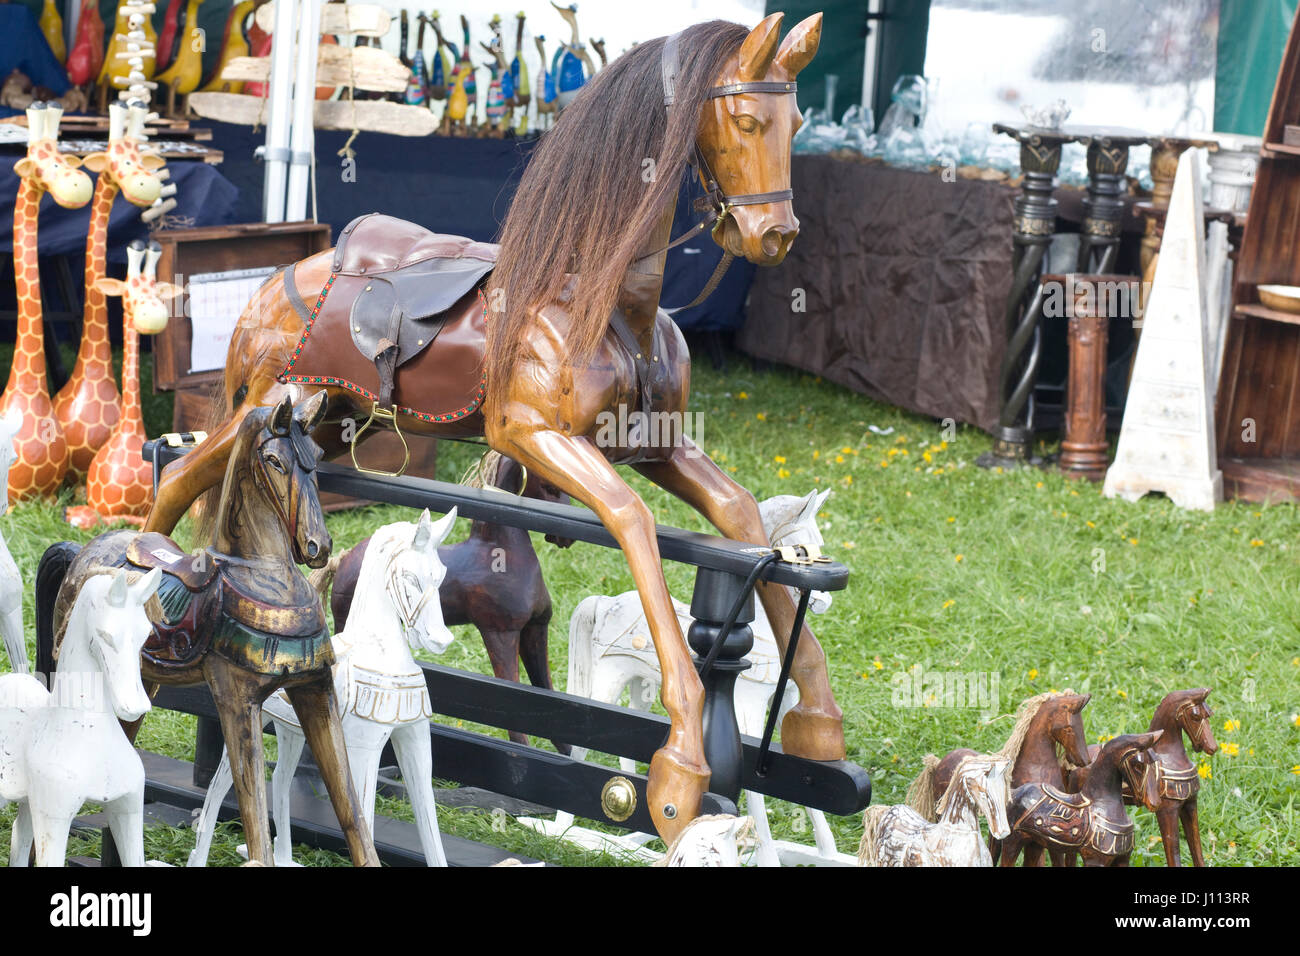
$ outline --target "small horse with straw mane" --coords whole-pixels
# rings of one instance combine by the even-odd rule
[[[293,384],[328,393],[328,414],[315,439],[330,453],[345,452],[380,426],[442,437],[477,437],[591,508],[619,543],[643,601],[664,677],[661,696],[672,727],[651,763],[647,803],[660,835],[671,841],[698,812],[711,775],[703,750],[703,688],[677,621],[662,570],[652,512],[614,469],[625,464],[695,508],[727,538],[767,547],[755,498],[682,434],[649,436],[638,427],[608,438],[607,415],[642,412],[677,422],[688,407],[690,362],[683,338],[659,302],[677,192],[689,165],[706,187],[708,215],[685,235],[707,228],[727,253],[761,265],[779,265],[798,232],[790,186],[790,144],[800,122],[795,77],[814,58],[820,38],[821,14],[805,19],[780,40],[783,15],[776,12],[753,28],[714,20],[634,47],[585,85],[534,154],[511,205],[498,247],[433,233],[389,217],[365,216],[342,231],[337,247],[291,266],[262,285],[236,324],[225,369],[225,422],[201,445],[165,469],[147,529],[169,532],[197,496],[221,481],[240,422],[252,409],[275,404]],[[845,757],[842,715],[831,690],[824,652],[805,624],[791,669],[801,700],[782,720],[784,752],[819,761]],[[797,610],[785,587],[762,582],[758,594],[784,650]]]

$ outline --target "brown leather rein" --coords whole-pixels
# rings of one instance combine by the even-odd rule
[[[685,233],[644,259],[659,255],[693,238],[709,226],[715,234],[723,226],[731,207],[783,202],[793,200],[793,189],[787,189],[761,193],[726,195],[696,141],[687,163],[699,173],[704,182],[706,195],[695,202],[696,211],[712,213],[711,217],[699,221]],[[762,93],[793,94],[797,92],[797,82],[745,81],[713,87],[706,93],[709,99],[744,93]],[[661,66],[665,107],[673,106],[676,98],[676,79],[678,68],[677,48],[680,32],[666,38],[661,58]],[[664,311],[671,314],[697,306],[711,295],[734,259],[733,253],[725,252],[704,288],[694,300],[686,305]]]

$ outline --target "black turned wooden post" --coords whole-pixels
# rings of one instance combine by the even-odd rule
[[[1029,463],[1033,432],[1033,411],[1032,394],[1037,378],[1040,350],[1040,328],[1043,294],[1037,279],[1056,227],[1057,203],[1052,194],[1063,144],[1074,137],[1062,131],[994,124],[994,131],[1014,137],[1021,145],[1020,158],[1023,177],[1020,195],[1014,201],[1013,240],[1013,282],[1004,313],[1008,337],[1000,374],[1002,405],[992,451],[980,456],[976,463],[983,467],[1016,467]]]
[[[1081,231],[1077,263],[1077,272],[1108,274],[1113,272],[1121,238],[1127,165],[1131,146],[1149,142],[1149,136],[1137,131],[1085,127],[1078,129],[1074,141],[1085,146],[1088,175],[1087,193],[1083,201],[1085,216]]]
[[[703,712],[704,752],[711,771],[709,791],[735,800],[739,795],[743,773],[743,752],[734,703],[735,679],[751,665],[743,659],[753,646],[753,633],[749,623],[755,618],[754,597],[751,589],[711,668],[702,675],[705,697]],[[696,664],[698,668],[721,636],[721,629],[745,584],[744,577],[700,567],[697,573],[691,606],[692,622],[686,639],[697,656]]]

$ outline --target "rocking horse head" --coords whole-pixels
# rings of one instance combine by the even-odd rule
[[[1043,703],[1046,723],[1045,729],[1053,741],[1062,748],[1065,759],[1074,766],[1083,766],[1089,762],[1089,758],[1081,713],[1084,707],[1090,700],[1091,694],[1074,694],[1066,693],[1053,696]]]
[[[1164,732],[1158,729],[1142,734],[1117,736],[1104,744],[1089,769],[1082,790],[1091,796],[1089,784],[1096,780],[1101,787],[1111,769],[1117,769],[1122,779],[1139,804],[1152,811],[1158,808],[1160,801],[1158,764],[1150,750],[1161,738]]]
[[[126,280],[104,277],[97,278],[94,287],[106,296],[122,296],[124,316],[139,334],[156,334],[164,329],[172,312],[167,301],[182,292],[180,286],[167,282],[159,282],[156,278],[157,266],[161,253],[161,246],[155,241],[150,241],[147,247],[143,240],[137,239],[131,242],[127,249],[128,273]]]
[[[140,666],[141,651],[153,627],[145,611],[145,604],[156,591],[161,578],[161,569],[155,568],[131,584],[126,570],[90,576],[82,587],[70,618],[61,650],[59,673],[64,674],[92,666],[102,674],[104,687],[114,714],[125,723],[136,720],[151,709],[150,699],[142,684]],[[89,661],[77,661],[79,650],[88,654]]]
[[[402,523],[390,526],[394,533],[389,541],[373,540],[366,554],[366,560],[385,560],[384,586],[406,639],[412,647],[441,655],[455,639],[444,621],[438,592],[448,571],[439,557],[438,548],[452,530],[458,511],[454,508],[436,522],[432,521],[428,509],[424,510],[412,533],[410,524]]]
[[[162,181],[156,173],[165,165],[165,160],[158,155],[141,152],[140,146],[145,137],[145,125],[148,113],[147,107],[139,101],[134,101],[128,106],[116,102],[109,106],[110,127],[107,152],[88,154],[83,161],[83,167],[102,176],[107,175],[128,201],[143,208],[152,205],[162,192]]]
[[[1156,710],[1150,729],[1171,731],[1177,728],[1187,735],[1195,750],[1211,755],[1217,752],[1218,746],[1213,734],[1210,722],[1212,711],[1206,700],[1210,691],[1209,687],[1188,690],[1174,691],[1166,696]],[[1181,745],[1181,740],[1173,741]],[[1166,743],[1170,736],[1166,734]]]
[[[26,155],[15,164],[14,168],[19,177],[30,185],[49,193],[60,206],[72,209],[84,207],[93,195],[90,178],[77,167],[81,160],[60,153],[57,143],[59,122],[63,111],[55,106],[38,101],[27,109],[28,127],[28,145]]]
[[[317,569],[327,564],[332,546],[319,500],[315,469],[323,452],[310,436],[326,415],[326,392],[320,391],[296,407],[288,394],[275,406],[254,408],[242,421],[231,453],[217,521],[215,549],[226,554],[271,556],[277,552],[272,542],[257,539],[268,534],[284,535],[295,562]],[[251,495],[260,496],[261,504],[277,518],[278,528],[271,528],[253,503],[245,499]]]
[[[760,501],[758,505],[763,526],[773,547],[801,545],[820,548],[824,542],[817,523],[817,516],[830,494],[828,489],[820,493],[814,491],[803,497],[792,495],[779,495]],[[824,613],[831,607],[832,595],[824,591],[811,591],[808,609],[816,614]]]
[[[1006,810],[1010,797],[1008,774],[1010,762],[1006,757],[990,755],[975,755],[967,758],[958,766],[946,791],[936,805],[936,814],[941,818],[954,800],[962,799],[988,820],[990,834],[996,839],[1005,839],[1011,832]]]

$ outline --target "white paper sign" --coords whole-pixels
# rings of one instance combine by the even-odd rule
[[[224,367],[231,335],[239,316],[265,278],[276,271],[274,267],[253,268],[187,276],[188,306],[192,329],[190,373],[200,372]]]

